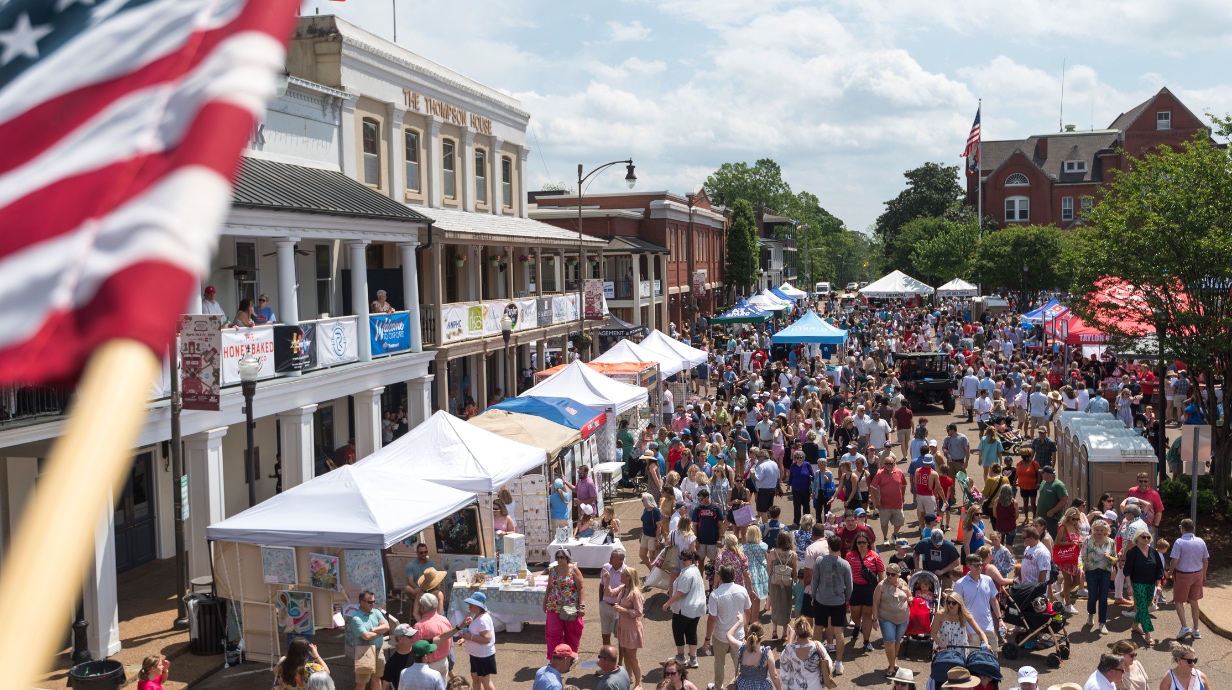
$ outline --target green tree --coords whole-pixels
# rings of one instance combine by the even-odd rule
[[[894,264],[895,260],[910,259],[911,246],[904,250],[899,247],[899,236],[904,227],[914,219],[926,217],[940,217],[959,212],[960,204],[964,191],[958,182],[958,167],[929,162],[921,166],[904,172],[908,186],[893,199],[885,203],[886,209],[878,218],[874,227],[875,234],[881,239],[887,258],[891,262],[889,267],[907,271],[907,266]]]
[[[1232,260],[1232,156],[1203,133],[1175,150],[1165,147],[1132,162],[1129,171],[1118,174],[1104,188],[1101,202],[1085,215],[1092,228],[1075,263],[1075,291],[1080,295],[1073,306],[1081,317],[1121,341],[1154,330],[1165,361],[1183,360],[1193,375],[1204,382],[1198,402],[1212,426],[1214,487],[1218,500],[1227,500],[1232,459],[1232,416],[1225,413],[1216,422],[1216,390],[1232,385]],[[1232,135],[1232,120],[1214,118],[1219,136]]]
[[[807,191],[801,191],[792,197],[791,203],[781,212],[796,221],[795,236],[797,250],[799,279],[797,283],[801,289],[810,290],[813,281],[825,279],[825,267],[828,263],[825,253],[829,239],[845,230],[842,220],[832,215],[822,207],[817,196]]]
[[[949,221],[939,216],[922,216],[909,221],[900,229],[896,239],[892,244],[885,247],[885,260],[890,268],[900,270],[915,277],[922,278],[920,269],[915,262],[915,249],[940,234],[945,232],[949,226]]]
[[[961,223],[942,219],[943,229],[931,237],[916,245],[912,254],[912,264],[919,272],[919,279],[927,277],[940,284],[956,278],[968,279],[971,274],[971,254],[979,242],[979,231],[974,223]]]
[[[749,287],[753,284],[757,259],[757,247],[755,239],[756,229],[755,217],[751,203],[743,198],[734,203],[732,210],[732,221],[727,234],[727,252],[726,281],[735,289],[736,294],[747,293]]]
[[[771,159],[766,158],[757,160],[753,167],[743,162],[723,164],[707,178],[704,187],[709,198],[732,207],[738,199],[744,199],[754,206],[766,206],[777,212],[784,212],[792,202],[792,192],[790,186],[783,179],[781,167]]]
[[[1025,303],[1030,295],[1042,290],[1052,290],[1068,286],[1068,278],[1061,269],[1060,261],[1065,245],[1064,231],[1052,226],[1011,226],[985,235],[975,248],[971,258],[971,275],[989,291],[999,291],[1005,294],[1016,293],[1020,303]]]

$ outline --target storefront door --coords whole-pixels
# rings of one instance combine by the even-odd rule
[[[153,560],[156,555],[156,520],[153,491],[153,455],[150,451],[136,455],[123,492],[116,501],[114,519],[117,572],[123,572]]]

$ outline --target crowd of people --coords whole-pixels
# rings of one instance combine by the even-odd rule
[[[661,414],[642,429],[622,428],[619,437],[629,483],[644,483],[638,524],[621,531],[614,510],[597,516],[593,480],[558,478],[550,494],[552,522],[582,536],[598,522],[637,541],[637,562],[619,546],[597,576],[583,573],[566,547],[548,555],[544,667],[535,674],[534,690],[559,690],[579,657],[584,626],[599,624],[602,643],[596,654],[600,690],[639,690],[654,669],[660,688],[696,689],[688,677],[710,655],[715,689],[733,679],[738,690],[834,688],[847,660],[884,655],[884,677],[897,690],[914,690],[925,681],[899,663],[903,643],[917,638],[939,650],[985,650],[994,655],[1007,645],[1045,654],[1057,639],[1035,638],[1002,613],[1009,590],[1020,585],[1038,586],[1037,609],[1098,636],[1108,635],[1110,609],[1133,617],[1132,638],[1115,642],[1084,687],[1146,689],[1152,680],[1138,654],[1156,647],[1156,611],[1169,581],[1179,623],[1172,652],[1176,667],[1161,679],[1160,690],[1209,689],[1209,681],[1194,668],[1192,644],[1201,638],[1199,613],[1210,553],[1187,519],[1171,544],[1160,531],[1164,508],[1154,476],[1143,473],[1122,494],[1103,494],[1090,505],[1056,477],[1058,416],[1063,410],[1110,411],[1159,447],[1156,409],[1171,423],[1189,422],[1197,387],[1181,366],[1171,369],[1162,386],[1150,367],[1106,356],[1083,358],[1041,344],[1038,331],[1011,313],[964,319],[957,303],[934,307],[892,303],[844,311],[832,304],[810,305],[849,333],[846,348],[825,359],[816,346],[775,347],[771,324],[718,331],[701,319],[679,334],[710,355],[706,364],[678,375],[677,393],[664,393]],[[426,546],[408,568],[407,593],[416,598],[415,621],[393,630],[396,654],[361,679],[376,690],[381,677],[391,690],[455,687],[455,682],[493,690],[497,673],[495,628],[482,592],[466,599],[470,612],[458,629],[443,620],[438,567],[428,562]],[[929,419],[906,404],[898,359],[905,352],[939,352],[955,384],[956,411]],[[669,614],[674,656],[647,650],[648,581],[667,593],[653,604]],[[348,625],[370,645],[390,632],[362,610]],[[958,668],[944,688],[992,688],[995,679]],[[301,676],[314,660],[302,650],[284,662],[283,687],[296,687],[285,663]],[[1024,690],[1036,690],[1037,671],[1023,665],[1016,680]],[[588,582],[598,578],[598,606],[587,610]],[[497,505],[498,530],[517,529]],[[962,422],[978,429],[974,440],[959,429]]]

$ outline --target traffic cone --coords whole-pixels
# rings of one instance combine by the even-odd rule
[[[966,511],[965,506],[960,508],[960,515],[959,522],[957,530],[956,541],[961,545],[963,541],[963,525]]]

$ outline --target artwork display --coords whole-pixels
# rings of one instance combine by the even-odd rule
[[[499,564],[498,573],[501,577],[508,575],[516,577],[520,571],[527,570],[525,557],[506,553],[499,556]]]
[[[482,554],[479,527],[479,514],[476,508],[468,508],[445,518],[436,524],[435,528],[437,552],[443,554]]]
[[[611,534],[610,530],[602,529],[596,529],[588,542],[593,545],[604,545],[610,540]]]
[[[347,619],[359,610],[358,604],[348,603],[333,603],[333,622],[334,628],[343,628]]]
[[[498,572],[498,558],[493,558],[479,557],[477,567],[478,572],[482,573],[486,576],[491,577],[497,576]]]
[[[339,560],[336,556],[314,553],[309,554],[309,565],[312,587],[326,590],[341,591],[341,581],[339,575]]]
[[[378,604],[383,606],[386,600],[386,591],[384,571],[380,550],[361,550],[345,549],[343,553],[343,560],[346,571],[346,579],[349,585],[359,586],[360,590],[366,589],[373,592]]]
[[[562,544],[569,543],[572,539],[572,531],[567,527],[558,527],[555,532],[555,538],[554,542]]]
[[[261,546],[263,582],[269,584],[298,584],[295,549],[290,547]]]
[[[278,594],[275,602],[276,608],[276,616],[277,632],[281,634],[289,634],[311,636],[314,631],[314,624],[312,610],[312,592],[306,592],[282,590]]]

